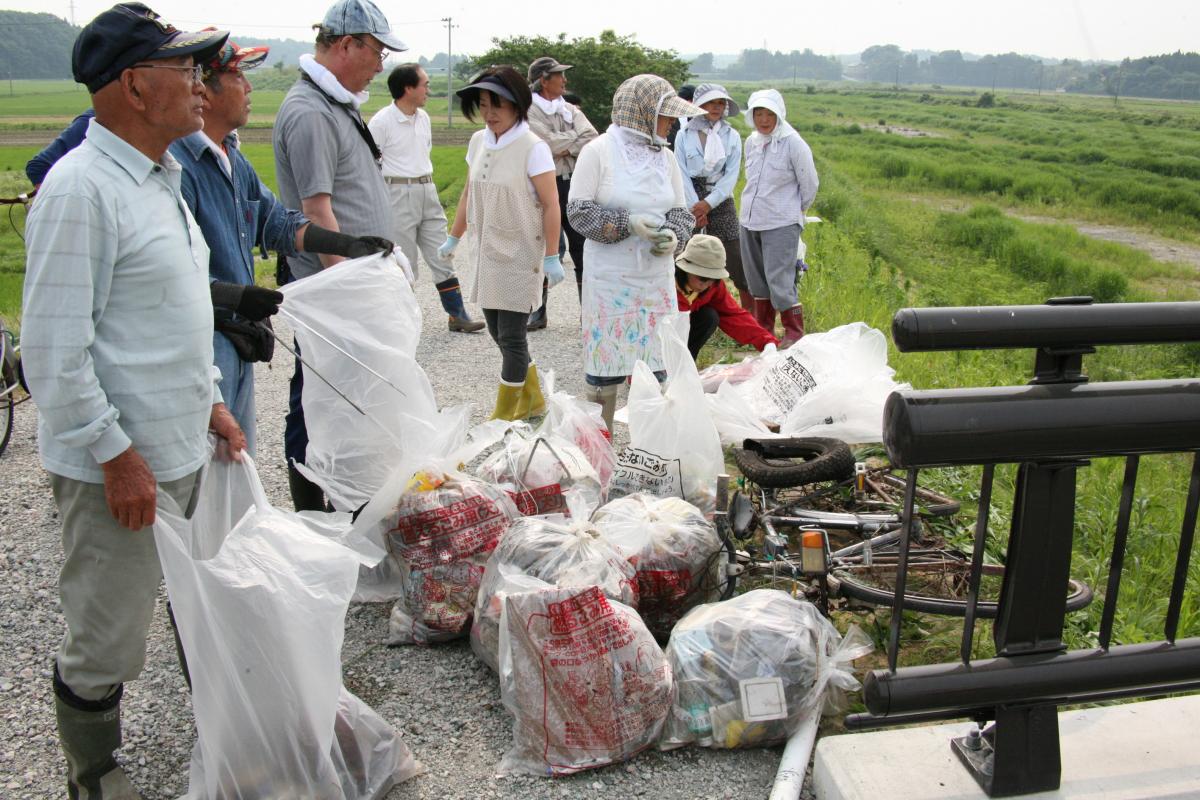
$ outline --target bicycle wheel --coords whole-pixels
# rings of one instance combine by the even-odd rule
[[[964,617],[967,606],[966,596],[969,583],[970,561],[961,552],[944,550],[917,550],[910,553],[904,604],[906,610],[949,616]],[[829,576],[830,593],[877,606],[890,606],[894,600],[895,578],[898,558],[894,553],[875,554],[870,565],[864,564],[861,558],[848,559],[832,567]],[[1005,568],[1000,565],[984,565],[979,600],[976,609],[977,618],[994,619],[998,610],[997,599]],[[1071,579],[1068,586],[1066,611],[1077,611],[1089,605],[1094,597],[1092,589],[1082,582]]]
[[[758,485],[769,488],[789,488],[817,482],[842,480],[853,475],[854,457],[847,444],[839,439],[815,438],[772,439],[746,439],[742,448],[734,449],[735,462],[744,476]]]
[[[10,439],[13,428],[14,410],[14,402],[13,393],[5,381],[0,378],[0,392],[4,392],[0,399],[0,455],[4,452]]]

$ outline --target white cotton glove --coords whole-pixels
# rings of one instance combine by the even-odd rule
[[[801,262],[805,260],[807,248],[805,243],[801,237],[798,242],[796,257],[797,262]]]
[[[438,256],[444,260],[450,259],[461,238],[452,235],[448,235],[446,240],[437,250]]]
[[[657,236],[660,232],[660,221],[652,215],[646,214],[631,214],[629,217],[629,227],[632,233],[647,241],[654,242]]]
[[[671,229],[664,229],[659,231],[657,236],[653,241],[650,251],[653,256],[660,256],[673,255],[678,245],[678,240],[676,235]]]

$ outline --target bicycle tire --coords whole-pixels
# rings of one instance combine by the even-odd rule
[[[855,575],[836,569],[831,573],[838,583],[838,593],[846,597],[873,605],[890,607],[894,600],[894,591],[860,582]],[[936,597],[906,592],[904,596],[904,610],[946,616],[965,617],[967,605],[966,599]],[[1089,605],[1094,598],[1094,592],[1086,583],[1070,578],[1066,608],[1068,612],[1077,611]],[[998,602],[980,600],[976,608],[976,617],[980,619],[994,619],[998,612]],[[984,565],[985,573],[997,576],[1003,575],[1004,566],[999,565]]]
[[[5,451],[13,430],[15,405],[12,392],[0,396],[0,456]],[[8,388],[6,381],[0,380],[0,392]]]
[[[739,469],[746,478],[765,488],[790,488],[818,482],[843,480],[853,475],[854,457],[848,445],[839,439],[813,437],[780,439],[746,439],[742,448],[734,448],[734,459]]]

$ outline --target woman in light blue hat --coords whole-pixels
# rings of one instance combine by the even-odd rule
[[[692,118],[684,124],[676,140],[675,155],[685,178],[684,189],[688,207],[696,218],[696,231],[720,238],[728,255],[726,268],[738,292],[741,306],[748,311],[753,311],[752,297],[746,283],[740,255],[738,218],[732,195],[740,173],[742,154],[742,142],[739,133],[728,124],[727,118],[741,111],[721,84],[705,83],[695,87],[694,103],[706,113]]]

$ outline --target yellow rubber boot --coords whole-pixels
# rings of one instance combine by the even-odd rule
[[[545,399],[541,389],[536,364],[531,362],[528,368],[524,389],[523,398],[528,401],[528,408],[526,416],[534,417],[544,415],[547,409]]]
[[[517,420],[524,419],[527,415],[528,403],[523,396],[525,384],[511,384],[501,381],[498,387],[496,405],[490,419]],[[524,406],[525,413],[522,413],[522,406]]]

